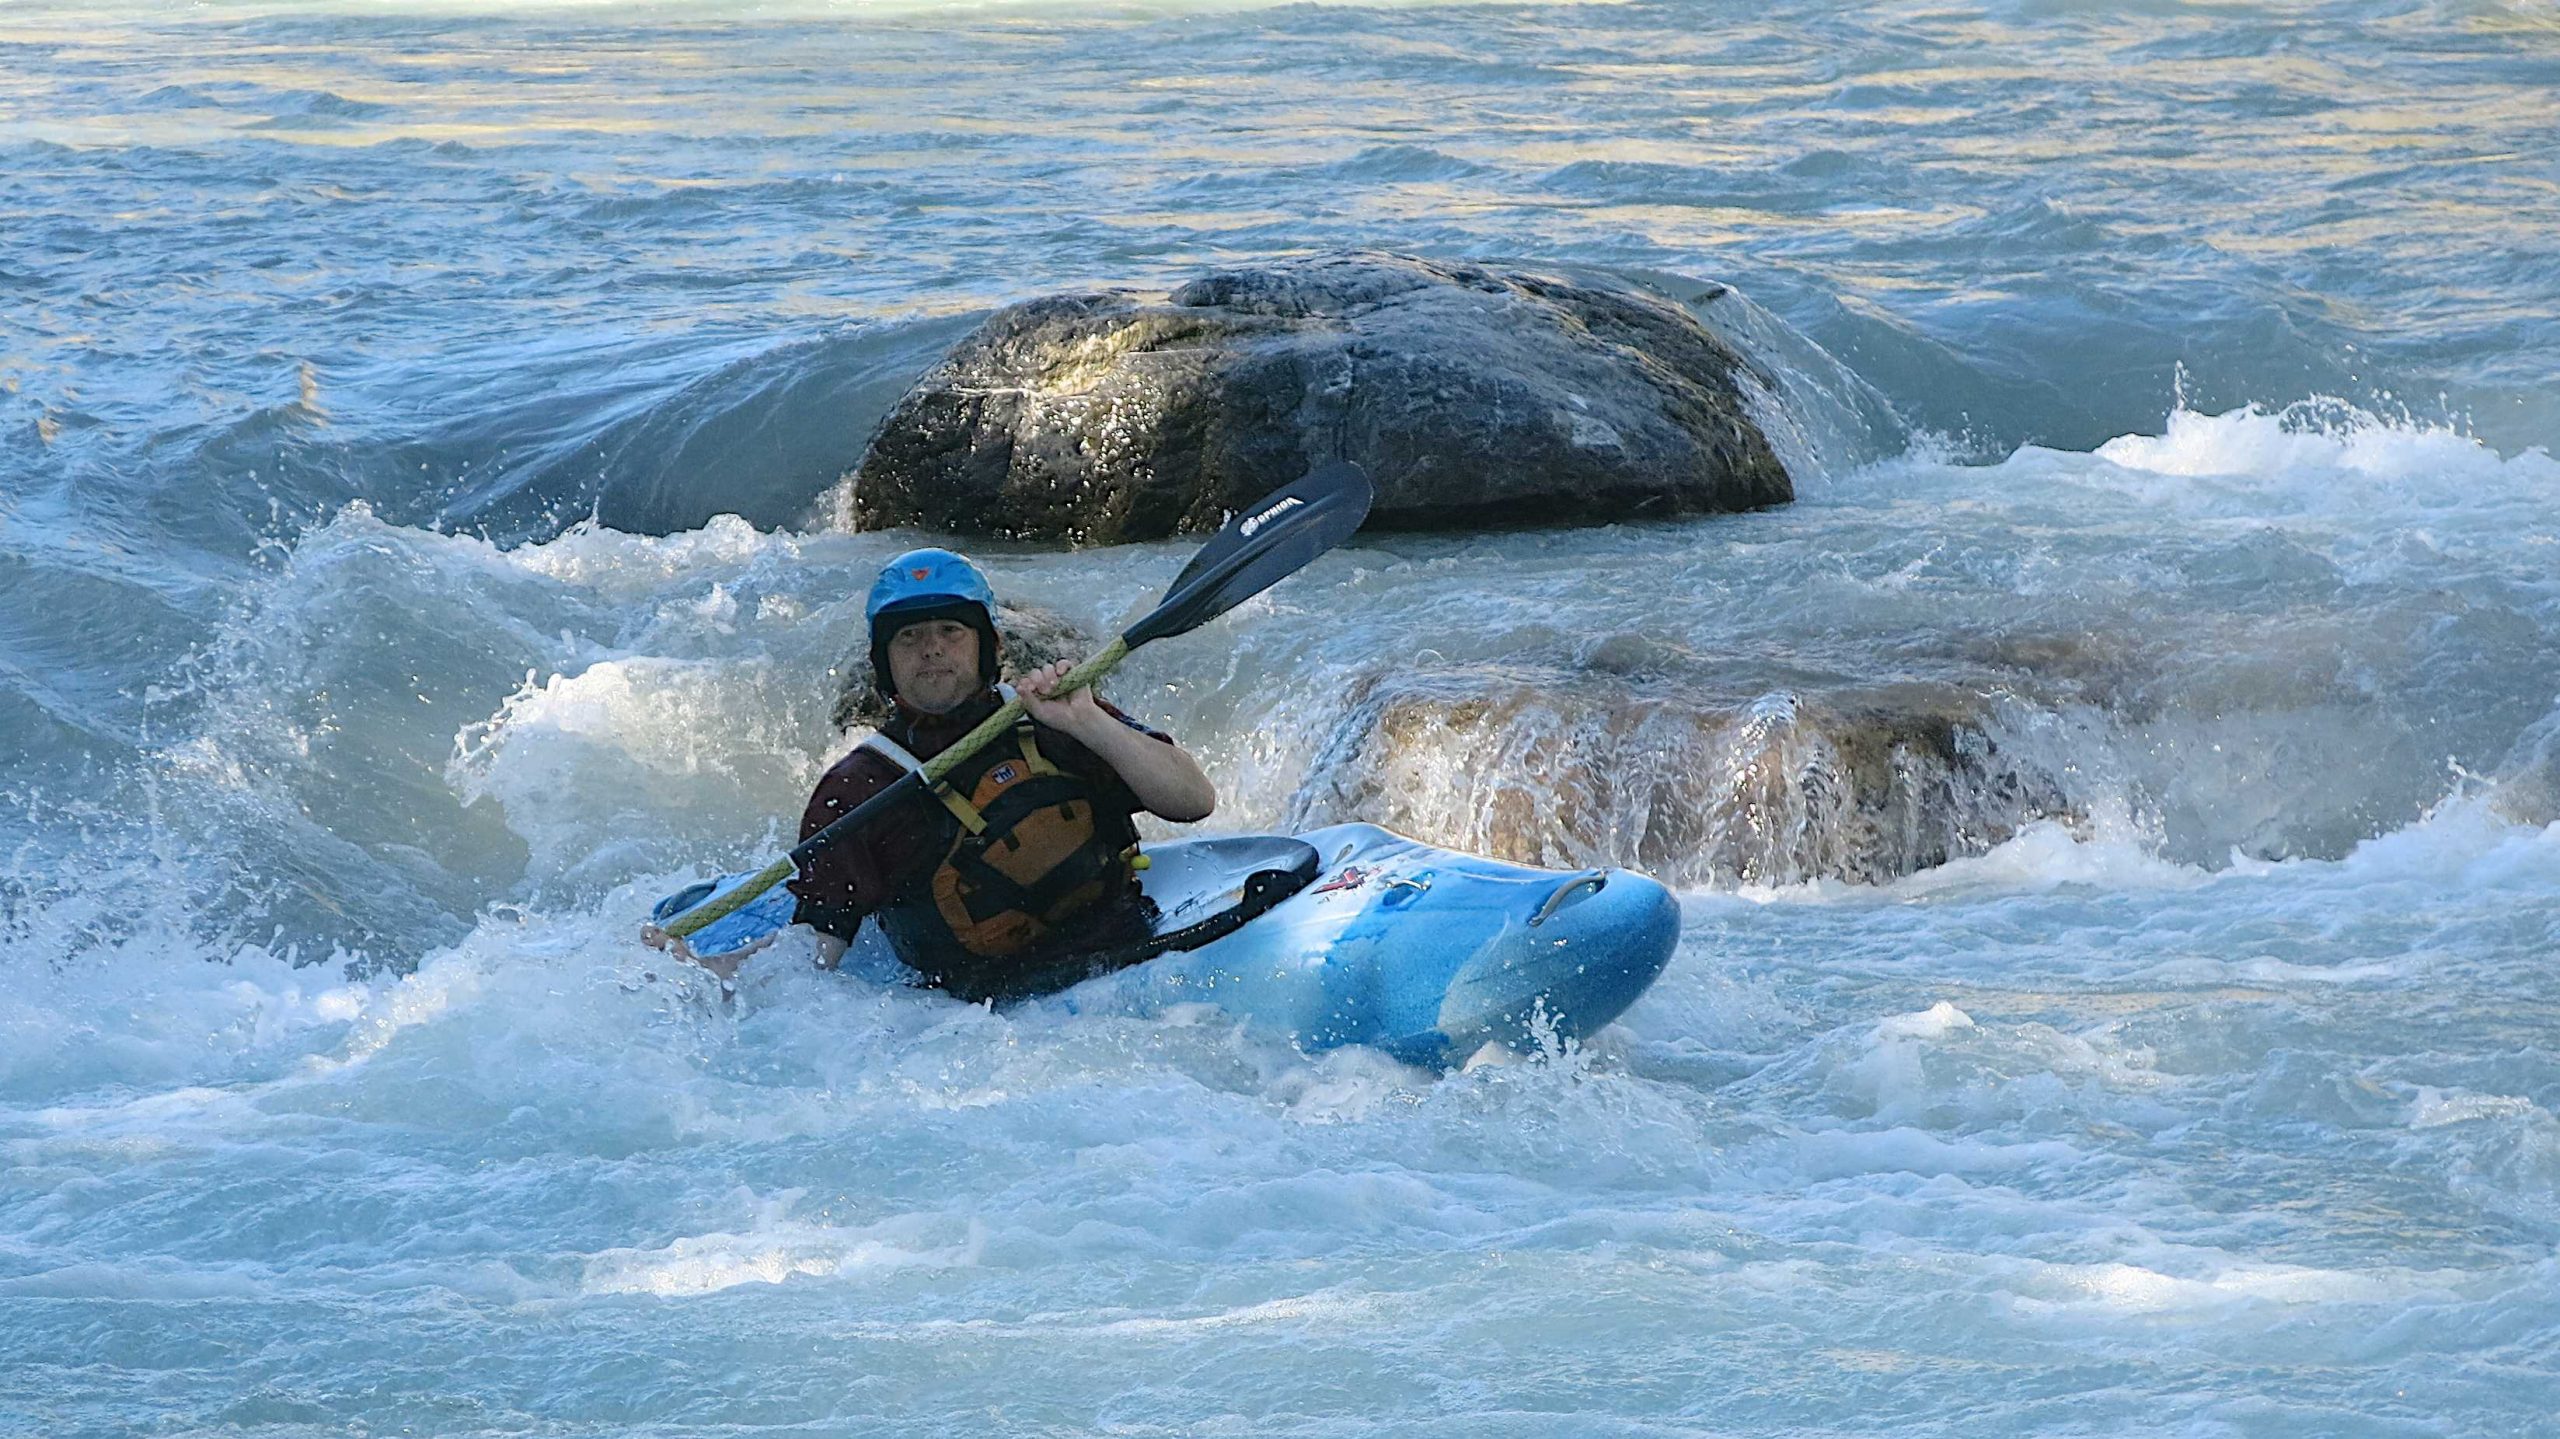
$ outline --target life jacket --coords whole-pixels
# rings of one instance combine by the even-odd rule
[[[1016,990],[1021,961],[1051,958],[1089,938],[1098,944],[1116,942],[1128,924],[1090,922],[1127,920],[1142,904],[1133,868],[1139,840],[1128,812],[1096,802],[1092,785],[1052,764],[1039,748],[1038,727],[1027,718],[951,770],[930,792],[948,814],[926,850],[939,853],[928,871],[921,862],[875,915],[904,961],[965,998],[988,997]],[[921,762],[888,734],[874,734],[860,743],[906,770],[921,770]]]

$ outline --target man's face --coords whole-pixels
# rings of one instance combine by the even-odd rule
[[[947,713],[980,692],[978,661],[980,637],[975,629],[957,619],[931,619],[907,625],[893,632],[887,647],[890,674],[897,696],[915,709],[934,714]]]

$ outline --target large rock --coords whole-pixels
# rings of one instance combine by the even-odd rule
[[[852,483],[852,519],[860,529],[915,526],[953,533],[1105,544],[1214,528],[1231,511],[1328,458],[1360,462],[1379,487],[1371,526],[1402,529],[1603,522],[1755,508],[1790,501],[1792,484],[1746,407],[1747,362],[1676,303],[1630,285],[1352,252],[1214,273],[1158,298],[1117,290],[1038,299],[1000,311],[922,378],[881,425]]]
[[[2036,820],[2083,821],[2059,765],[2013,741],[2015,719],[1978,695],[1955,687],[1903,685],[1818,698],[1785,691],[1727,700],[1655,691],[1610,675],[1542,673],[1505,667],[1441,672],[1408,668],[1375,676],[1353,694],[1294,797],[1285,821],[1293,829],[1357,818],[1456,848],[1554,868],[1623,864],[1678,884],[1790,884],[1818,878],[1876,884],[1987,850]]]

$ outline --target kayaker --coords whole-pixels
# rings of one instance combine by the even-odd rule
[[[1210,815],[1216,792],[1198,764],[1169,736],[1139,724],[1086,689],[1053,693],[1070,666],[1062,661],[1021,676],[1015,688],[1028,718],[960,764],[929,794],[803,863],[789,887],[798,899],[796,919],[821,932],[821,963],[833,967],[866,916],[876,920],[899,957],[927,982],[968,1000],[1003,999],[1060,988],[1095,971],[1094,955],[1147,938],[1152,918],[1136,879],[1138,810],[1180,823]],[[882,568],[866,602],[870,659],[879,688],[893,701],[893,716],[818,781],[801,823],[803,840],[961,738],[1002,706],[992,588],[971,561],[949,550],[921,549],[897,556]]]

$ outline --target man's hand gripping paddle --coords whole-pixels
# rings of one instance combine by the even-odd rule
[[[1158,606],[1099,653],[1066,673],[1054,692],[1060,696],[1095,683],[1141,645],[1192,630],[1276,584],[1350,536],[1365,519],[1374,495],[1370,480],[1357,465],[1336,460],[1269,495],[1231,519],[1179,574]],[[848,838],[907,798],[928,788],[980,748],[1011,729],[1024,712],[1019,701],[1011,701],[916,772],[910,772],[806,840],[742,884],[644,933],[652,944],[672,943],[684,954],[683,939],[753,901],[811,857]]]

